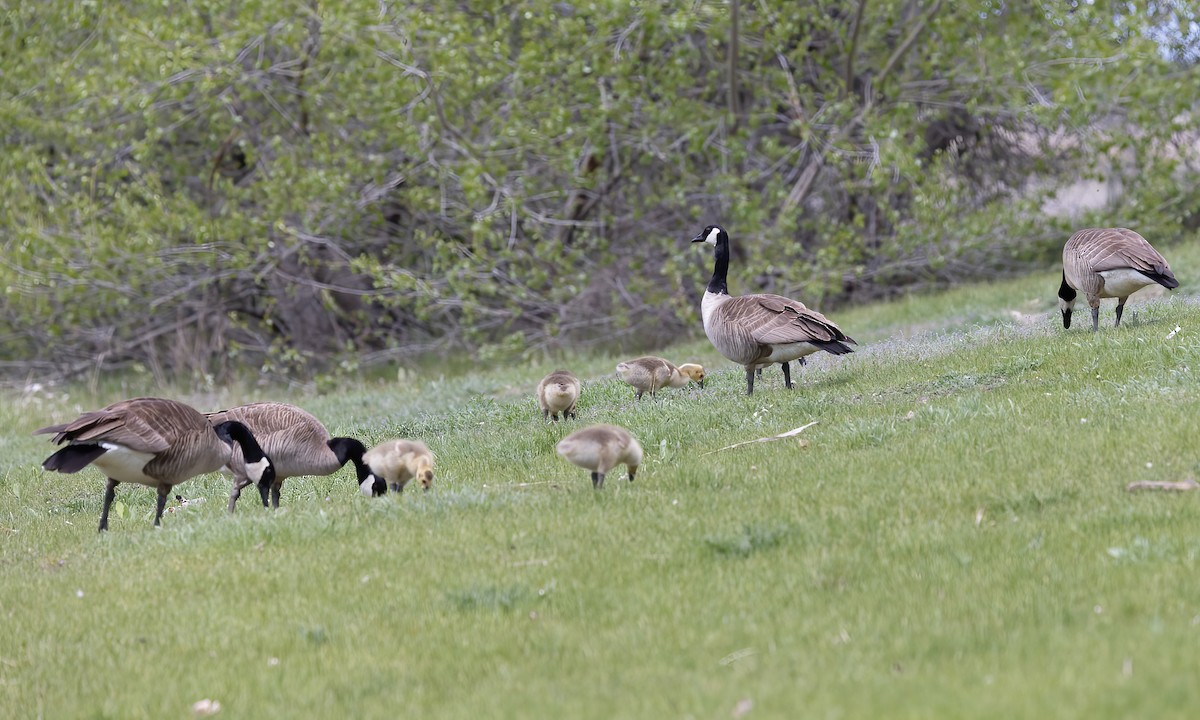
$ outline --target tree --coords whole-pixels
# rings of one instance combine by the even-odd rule
[[[1071,2],[1028,10],[997,1],[831,0],[809,4],[480,2],[356,5],[278,0],[190,3],[190,14],[129,1],[19,6],[5,16],[0,42],[0,118],[6,151],[0,161],[6,326],[0,328],[0,361],[11,371],[63,374],[140,363],[161,375],[218,375],[250,364],[287,374],[448,350],[538,352],[591,341],[647,347],[693,331],[706,260],[685,243],[705,223],[721,222],[739,239],[741,287],[799,295],[818,308],[1023,268],[1051,257],[1069,228],[1039,208],[1067,178],[1103,173],[1119,178],[1125,192],[1097,221],[1172,238],[1197,215],[1195,142],[1188,136],[1195,14],[1163,2],[1136,9]]]

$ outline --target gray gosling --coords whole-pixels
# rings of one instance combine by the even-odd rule
[[[599,424],[582,428],[562,439],[556,446],[557,453],[572,463],[590,471],[594,489],[602,488],[606,473],[618,465],[625,464],[628,470],[629,482],[633,481],[643,456],[642,448],[636,439],[624,428],[612,425]]]
[[[416,479],[425,491],[431,489],[434,477],[434,456],[424,442],[413,440],[392,440],[380,443],[366,453],[363,458],[365,464],[368,468],[368,475],[360,483],[360,491],[368,497],[384,494],[380,486],[401,493],[410,480]]]
[[[710,225],[692,239],[693,243],[703,242],[714,246],[714,271],[703,296],[701,309],[705,333],[713,345],[723,356],[746,367],[747,395],[752,395],[756,369],[778,363],[782,365],[786,388],[792,389],[789,362],[819,351],[840,355],[853,352],[849,345],[857,343],[823,315],[806,307],[803,303],[775,294],[730,295],[727,286],[727,274],[730,256],[728,233],[719,226]]]
[[[636,390],[636,398],[640,400],[645,392],[649,392],[652,398],[656,398],[656,392],[664,387],[679,388],[694,380],[703,389],[705,376],[705,370],[700,364],[686,363],[677,367],[663,358],[652,356],[645,356],[620,363],[616,366],[616,372],[621,379]]]
[[[1157,283],[1168,289],[1177,288],[1179,284],[1165,258],[1139,234],[1126,228],[1092,228],[1076,231],[1067,242],[1063,251],[1063,279],[1058,293],[1064,328],[1069,329],[1078,291],[1085,292],[1092,316],[1093,332],[1098,331],[1100,298],[1118,298],[1114,327],[1118,328],[1128,296],[1146,286]]]
[[[360,485],[368,473],[363,461],[366,448],[359,440],[347,437],[333,438],[323,424],[307,411],[290,404],[274,402],[260,402],[205,414],[214,426],[226,421],[238,421],[247,426],[259,441],[275,465],[275,478],[268,488],[259,486],[263,507],[268,507],[268,489],[271,507],[278,508],[282,484],[288,477],[332,475],[349,461],[354,463]],[[234,447],[233,462],[221,470],[233,475],[233,484],[228,503],[228,512],[233,512],[243,489],[253,482],[242,469],[240,449]]]
[[[109,514],[117,486],[123,482],[145,485],[157,489],[157,503],[154,525],[159,527],[167,498],[173,487],[195,476],[216,471],[234,462],[233,445],[238,448],[236,463],[247,477],[262,488],[274,482],[275,469],[249,429],[242,422],[226,421],[213,425],[198,410],[177,401],[160,398],[136,398],[115,403],[101,410],[85,413],[72,422],[40,428],[34,434],[54,434],[53,443],[70,443],[43,461],[43,469],[74,474],[91,463],[104,472],[108,478],[98,531],[107,531]]]
[[[557,422],[560,412],[564,420],[577,417],[576,404],[581,394],[581,383],[577,376],[567,370],[558,369],[544,377],[539,383],[537,390],[537,400],[544,417]]]

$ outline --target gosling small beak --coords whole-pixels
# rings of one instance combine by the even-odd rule
[[[698,384],[700,389],[704,389],[705,381],[702,379],[698,381]]]

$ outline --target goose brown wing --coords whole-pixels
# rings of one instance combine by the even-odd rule
[[[855,342],[821,314],[807,308],[801,303],[776,295],[749,295],[731,299],[721,307],[721,311],[730,321],[738,323],[749,332],[754,341],[766,345],[773,345],[803,342],[825,342],[834,341]]]
[[[85,413],[72,422],[40,429],[34,434],[55,433],[54,442],[109,442],[126,446],[135,451],[156,454],[166,451],[181,434],[205,427],[203,419],[197,411],[183,404],[168,400],[155,398],[139,398],[116,403],[102,410]]]
[[[1097,272],[1127,268],[1131,268],[1144,273],[1157,275],[1174,280],[1174,276],[1163,256],[1139,234],[1131,230],[1123,228],[1080,230],[1071,240],[1078,242],[1080,256],[1088,260],[1092,269]]]

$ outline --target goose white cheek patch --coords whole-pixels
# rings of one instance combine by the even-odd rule
[[[246,468],[247,476],[252,482],[257,483],[261,482],[263,475],[270,463],[268,459],[265,457],[254,463],[246,463]]]
[[[369,474],[365,480],[360,485],[360,490],[365,497],[373,497],[373,486],[376,481],[374,474]]]
[[[715,246],[720,232],[718,228],[713,228],[709,233],[705,240],[706,243]]]

